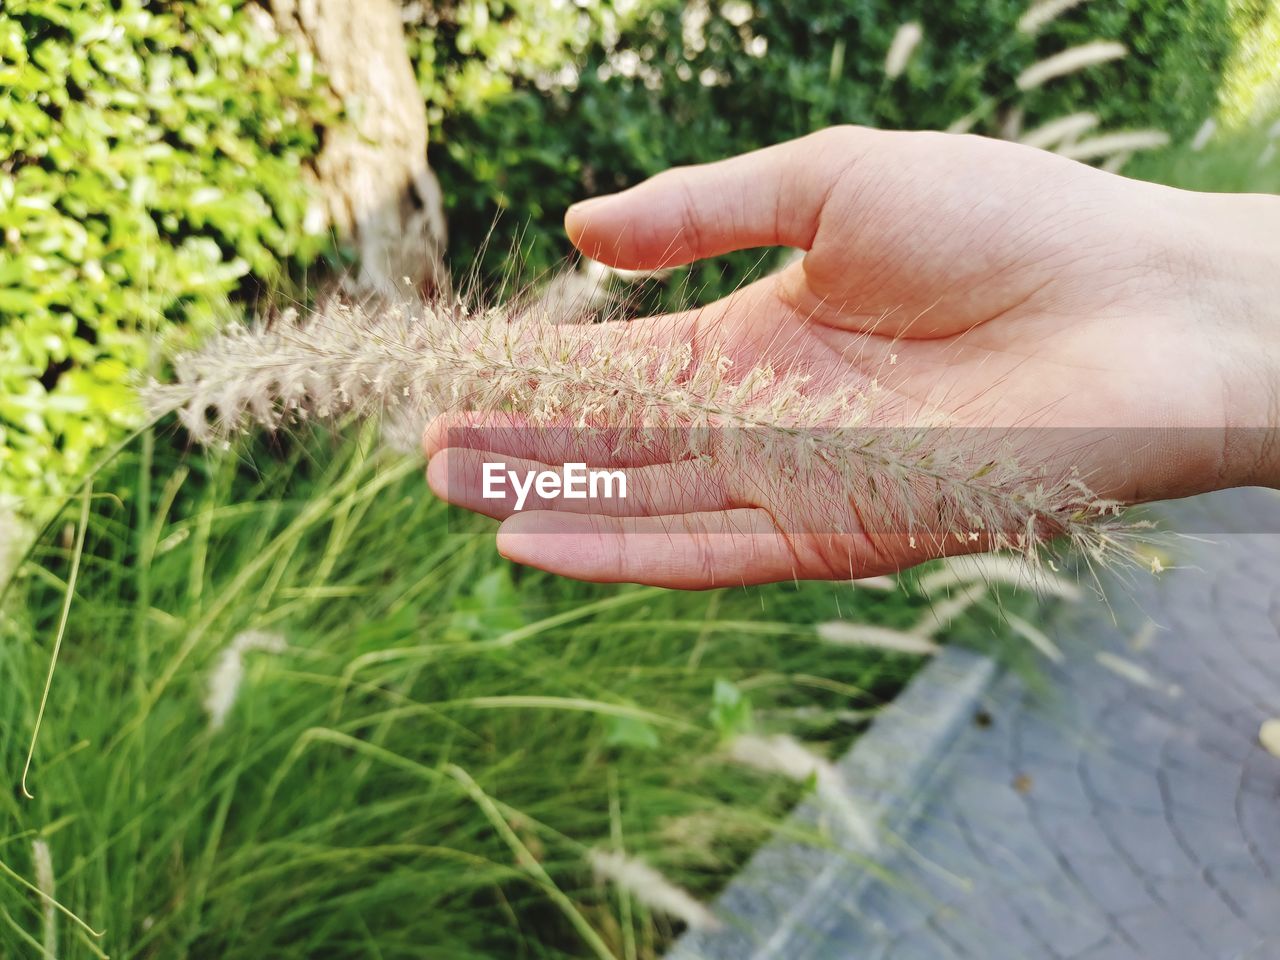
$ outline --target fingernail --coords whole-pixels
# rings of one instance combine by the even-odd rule
[[[568,208],[566,212],[566,216],[572,215],[580,217],[589,213],[591,209],[599,207],[612,198],[612,195],[604,195],[583,200],[575,203]]]

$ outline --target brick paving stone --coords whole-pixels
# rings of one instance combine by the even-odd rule
[[[1168,906],[1164,905],[1134,914],[1122,914],[1117,921],[1119,927],[1131,941],[1137,944],[1142,956],[1151,960],[1219,960],[1206,950]],[[1224,952],[1217,955],[1224,960],[1234,954]]]
[[[1082,756],[1080,766],[1080,775],[1089,794],[1104,803],[1135,811],[1162,812],[1166,806],[1159,777],[1155,772],[1106,754],[1097,753]]]
[[[1151,960],[1147,955],[1137,953],[1134,948],[1123,941],[1111,939],[1072,957],[1071,960]]]
[[[1096,911],[1104,916],[1111,917],[1119,914],[1144,910],[1157,904],[1155,898],[1142,874],[1118,860],[1114,853],[1101,857],[1080,856],[1073,850],[1064,854],[1068,868],[1089,893],[1096,906]]]

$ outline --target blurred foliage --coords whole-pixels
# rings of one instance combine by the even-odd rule
[[[106,934],[95,940],[60,918],[59,960],[561,960],[596,957],[564,915],[570,903],[619,959],[659,959],[676,929],[663,912],[635,909],[592,878],[587,851],[621,845],[700,897],[709,897],[769,833],[802,792],[797,783],[725,762],[719,741],[756,723],[761,733],[786,732],[835,757],[917,669],[919,657],[822,644],[812,625],[841,616],[905,629],[926,614],[929,601],[916,589],[876,592],[817,582],[698,593],[582,583],[507,563],[492,548],[492,521],[475,517],[456,527],[444,503],[425,495],[413,461],[379,456],[377,430],[341,437],[303,432],[286,450],[260,436],[224,456],[133,444],[98,474],[69,618],[29,780],[34,799],[17,790],[76,553],[61,531],[79,518],[82,502],[73,502],[39,540],[0,612],[0,760],[11,780],[0,801],[0,958],[40,957],[45,912],[30,887],[33,839],[48,843],[59,901]],[[235,655],[235,638],[247,630],[281,634],[288,649]],[[796,842],[828,843],[820,833],[793,824],[786,835]],[[986,633],[998,626],[1003,597],[979,612]],[[222,726],[213,723],[208,703],[216,690],[230,709]],[[485,794],[458,790],[458,769]]]
[[[1216,135],[1207,149],[1198,151],[1183,145],[1154,156],[1137,158],[1127,170],[1127,175],[1184,189],[1215,192],[1280,194],[1280,123],[1270,130],[1264,127],[1237,131],[1224,131]]]
[[[251,277],[263,284],[316,256],[323,238],[308,237],[303,225],[310,198],[299,165],[317,150],[321,127],[335,111],[313,80],[242,0],[175,2],[146,0],[6,0],[0,4],[0,453],[0,491],[35,496],[61,491],[97,451],[137,422],[130,383],[149,364],[148,329],[175,337],[207,328]]]
[[[1267,122],[1275,114],[1280,113],[1280,0],[1232,0],[1240,42],[1227,67],[1220,95],[1222,120],[1237,126]]]
[[[1222,69],[1240,31],[1272,0],[1119,0],[1079,5],[1030,38],[1015,30],[1028,0],[908,0],[728,0],[682,4],[667,0],[549,3],[544,0],[466,0],[405,8],[422,88],[433,108],[434,165],[443,182],[451,224],[451,258],[466,269],[479,257],[484,275],[502,276],[511,258],[537,274],[569,252],[559,224],[563,209],[576,199],[625,187],[670,166],[713,160],[787,139],[838,122],[894,128],[944,128],[974,112],[977,132],[995,132],[1013,110],[1021,110],[1025,127],[1080,109],[1096,111],[1107,129],[1157,126],[1185,139],[1213,112]],[[1025,95],[1017,91],[1014,78],[1030,64],[1069,46],[1098,39],[1119,40],[1131,50],[1127,59],[1063,78]],[[761,259],[747,253],[698,268],[685,291],[712,296],[740,283]],[[902,77],[886,80],[883,61],[899,25],[918,20],[925,36]]]

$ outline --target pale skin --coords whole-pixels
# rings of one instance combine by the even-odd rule
[[[977,137],[839,127],[717,163],[671,170],[619,194],[577,204],[564,217],[569,238],[584,254],[619,268],[642,270],[676,265],[741,249],[782,245],[804,251],[794,263],[715,304],[672,317],[630,321],[629,336],[718,345],[744,370],[763,360],[802,366],[826,384],[883,377],[911,409],[943,410],[955,423],[1005,427],[1027,425],[1094,429],[1100,439],[1089,451],[1090,485],[1126,503],[1158,500],[1237,485],[1280,485],[1280,243],[1280,196],[1197,194],[1126,179],[1034,149]],[[592,465],[627,468],[633,489],[626,503],[557,502],[518,512],[477,498],[478,475],[485,460],[532,467],[556,462],[542,443],[498,450],[460,448],[455,420],[432,424],[424,439],[432,488],[442,497],[502,519],[496,545],[511,560],[574,578],[695,589],[796,579],[849,579],[896,571],[951,549],[932,540],[858,530],[856,503],[838,535],[826,524],[804,525],[822,491],[762,482],[746,465],[639,461],[617,452]],[[1137,450],[1111,432],[1151,427]]]

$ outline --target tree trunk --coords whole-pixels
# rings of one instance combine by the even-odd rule
[[[262,0],[270,6],[277,28],[297,41],[301,50],[309,50],[345,110],[346,124],[326,131],[324,145],[314,167],[332,228],[355,247],[359,260],[358,284],[376,290],[404,289],[405,283],[427,291],[448,286],[442,262],[446,236],[439,184],[427,164],[427,125],[425,105],[408,58],[398,0]]]

